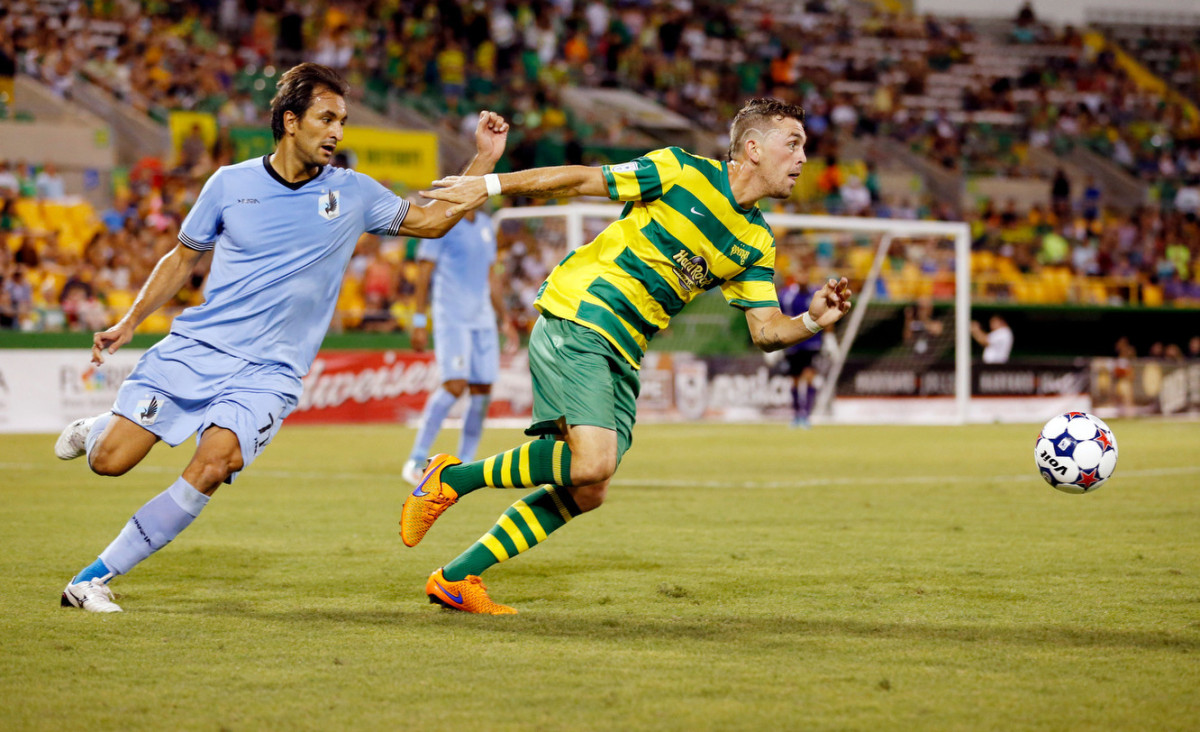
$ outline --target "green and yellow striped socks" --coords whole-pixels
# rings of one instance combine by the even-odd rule
[[[572,485],[570,478],[571,452],[564,441],[540,439],[525,444],[512,450],[478,461],[446,468],[442,474],[442,480],[447,483],[461,496],[483,487],[510,488],[530,488],[545,484]]]
[[[506,510],[491,529],[462,554],[444,567],[444,575],[448,581],[461,581],[469,575],[479,575],[491,566],[527,550],[543,541],[553,532],[581,513],[568,491],[562,488],[548,485],[519,500]]]

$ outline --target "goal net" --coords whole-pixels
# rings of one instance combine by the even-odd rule
[[[970,243],[967,223],[765,213],[777,240],[777,286],[807,276],[813,290],[829,277],[848,277],[854,292],[854,309],[837,327],[825,332],[816,371],[813,419],[830,422],[964,423],[969,420],[971,371],[970,324]],[[691,302],[651,344],[643,364],[639,416],[645,418],[739,420],[786,418],[792,407],[793,379],[787,374],[787,362],[774,354],[762,355],[751,344],[742,312],[728,306],[715,289]],[[621,213],[622,205],[577,202],[568,205],[507,208],[494,215],[500,249],[507,252],[511,311],[535,319],[531,304],[545,275],[571,250],[585,244]]]

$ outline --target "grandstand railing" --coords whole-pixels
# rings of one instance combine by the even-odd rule
[[[104,120],[112,127],[117,150],[118,164],[131,166],[147,155],[168,159],[171,148],[170,134],[167,126],[159,124],[146,114],[139,112],[102,89],[81,77],[77,77],[72,90],[72,100]]]

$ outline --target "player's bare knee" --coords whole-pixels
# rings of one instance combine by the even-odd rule
[[[615,472],[616,468],[616,461],[615,456],[600,454],[572,454],[571,475],[573,484],[581,486],[604,483],[605,485]]]
[[[93,447],[87,458],[90,469],[95,473],[102,476],[114,477],[122,475],[129,471],[134,466],[119,455],[117,451],[106,447],[104,441],[99,441]]]
[[[572,497],[581,512],[587,512],[599,507],[605,501],[609,480],[604,480],[596,483],[575,486],[570,489]]]
[[[196,488],[202,492],[206,492],[210,489],[218,486],[235,473],[241,470],[243,466],[241,454],[233,454],[208,456],[193,462],[185,472],[184,477]]]
[[[455,379],[457,380],[450,380],[443,383],[443,388],[456,398],[461,397],[467,388],[467,384],[466,380]]]

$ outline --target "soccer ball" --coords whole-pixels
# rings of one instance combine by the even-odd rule
[[[1103,485],[1113,474],[1118,454],[1117,444],[1113,433],[1101,419],[1083,412],[1070,412],[1053,418],[1044,425],[1037,439],[1034,452],[1036,466],[1047,483],[1057,490],[1075,494],[1091,492]]]

